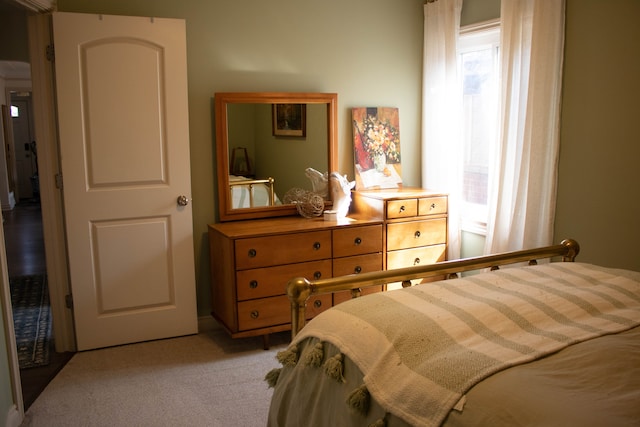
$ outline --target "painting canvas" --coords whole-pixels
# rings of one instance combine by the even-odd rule
[[[398,108],[388,107],[359,107],[352,109],[356,189],[391,188],[396,188],[402,186],[401,169],[400,135],[399,128],[399,113]]]

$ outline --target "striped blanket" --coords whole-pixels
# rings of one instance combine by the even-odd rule
[[[472,386],[492,374],[509,367],[535,360],[576,343],[600,336],[625,331],[640,324],[640,273],[609,269],[581,263],[552,263],[545,265],[508,269],[372,295],[341,304],[315,318],[296,336],[294,343],[311,336],[334,344],[364,372],[364,381],[372,397],[388,411],[413,425],[439,426],[454,406]]]

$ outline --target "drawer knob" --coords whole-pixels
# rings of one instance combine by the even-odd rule
[[[401,206],[400,206],[399,210],[400,212],[404,212],[405,210],[405,206],[403,205]]]
[[[414,235],[415,238],[419,238],[421,235],[420,231],[419,230],[415,232]]]
[[[315,273],[314,271],[314,279],[317,280],[321,278],[322,273],[320,271],[316,271]]]
[[[314,301],[314,307],[316,308],[320,308],[322,305],[322,301],[318,299]]]
[[[360,245],[362,243],[362,239],[360,237],[356,237],[354,241],[355,245]]]
[[[315,250],[319,250],[321,246],[320,242],[315,242],[313,246],[313,247]]]
[[[356,266],[354,269],[354,273],[357,274],[361,273],[362,269],[361,266]]]
[[[251,258],[255,257],[257,255],[257,251],[254,249],[250,249],[248,252],[248,256]]]
[[[416,257],[414,260],[414,266],[417,265],[419,265],[421,261],[419,257]]]
[[[430,206],[431,211],[432,210],[436,208],[436,204],[434,203],[433,202]]]
[[[258,283],[257,280],[251,280],[249,284],[249,287],[252,289],[254,289],[258,287]]]
[[[252,312],[251,310],[250,317],[253,319],[257,319],[259,316],[259,311],[257,310],[253,310]]]

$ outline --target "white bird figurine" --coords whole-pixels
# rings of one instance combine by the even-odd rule
[[[309,167],[305,171],[306,176],[310,179],[314,193],[320,195],[323,199],[327,199],[328,195],[328,172],[322,173],[314,169]]]
[[[348,181],[347,175],[342,176],[337,172],[331,172],[329,179],[331,182],[331,192],[333,203],[333,210],[337,211],[335,215],[339,218],[344,218],[348,213],[352,198],[351,195],[351,190],[355,187],[356,181]]]

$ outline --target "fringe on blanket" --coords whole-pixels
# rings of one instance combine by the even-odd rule
[[[304,365],[317,368],[322,367],[326,375],[335,380],[341,383],[346,383],[344,376],[344,355],[339,352],[325,361],[325,354],[324,343],[319,341],[306,354],[304,358]],[[266,374],[265,380],[270,388],[274,388],[283,369],[287,367],[292,367],[296,366],[299,360],[299,349],[295,344],[286,349],[277,353],[276,358],[281,364],[283,368],[274,368]],[[346,402],[350,408],[361,415],[366,417],[369,411],[371,402],[371,396],[365,384],[362,384],[350,393]],[[385,417],[377,420],[367,427],[386,427],[386,414]]]

